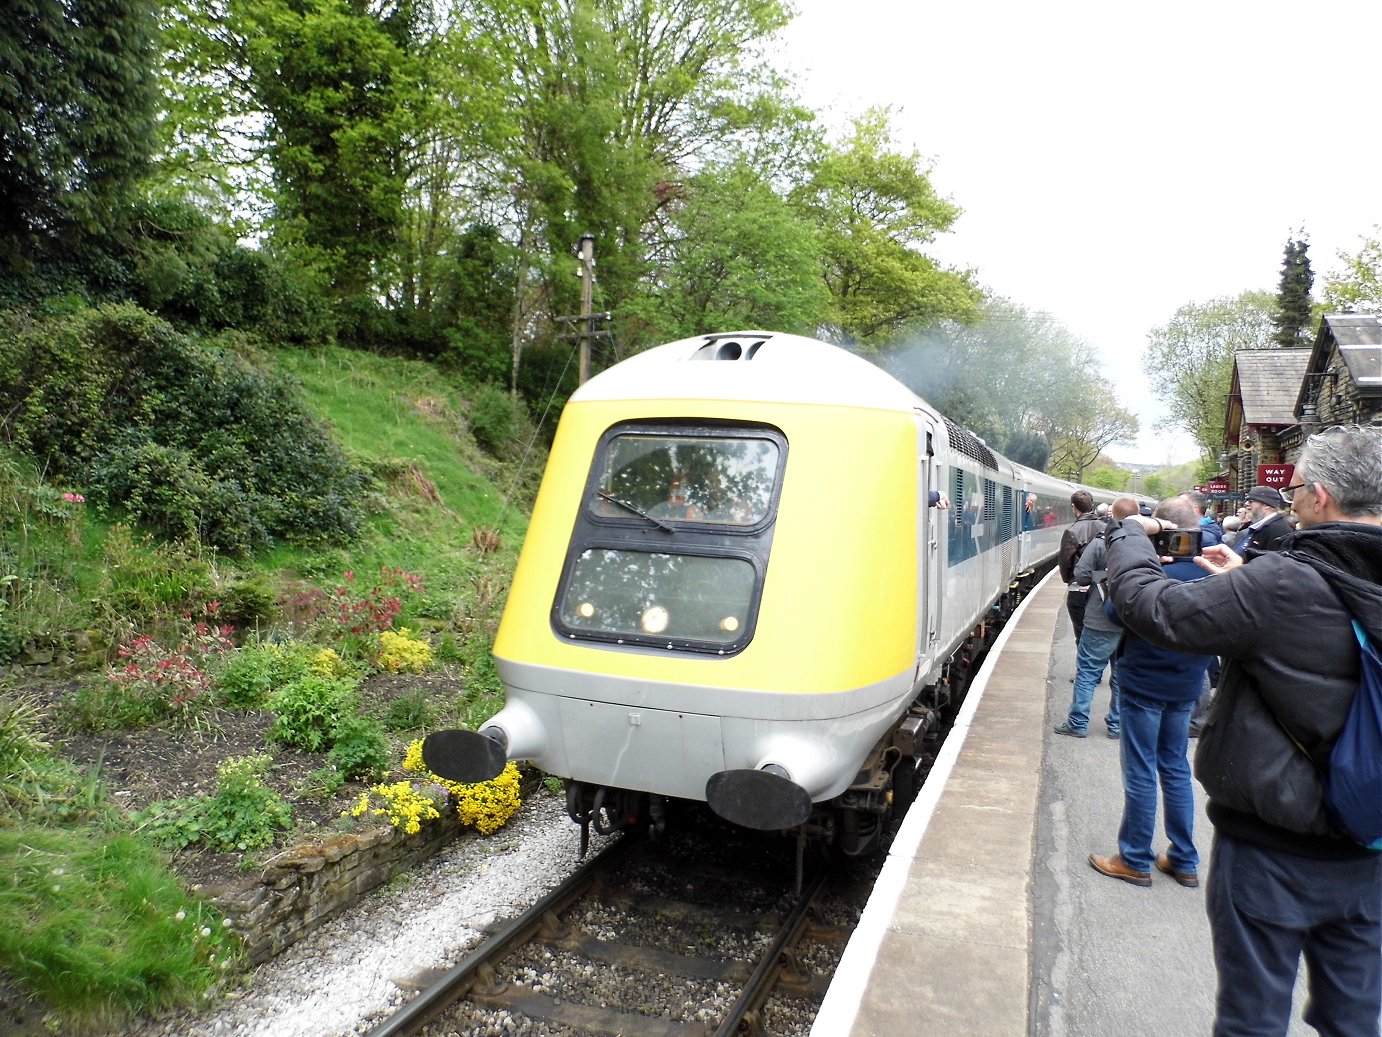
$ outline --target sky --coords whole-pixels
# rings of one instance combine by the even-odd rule
[[[932,184],[965,212],[926,252],[947,265],[972,270],[989,291],[1054,318],[1096,349],[1122,406],[1138,416],[1142,431],[1135,443],[1113,445],[1105,452],[1121,463],[1179,464],[1199,454],[1189,435],[1158,430],[1155,423],[1169,416],[1141,367],[1148,331],[1168,324],[1179,307],[1254,290],[1277,292],[1285,242],[1305,231],[1318,299],[1325,278],[1382,226],[1382,134],[1376,122],[1382,83],[1375,52],[1382,37],[1382,3],[1370,0],[1319,0],[1309,5],[1271,0],[1165,0],[1157,4],[1045,0],[793,0],[799,13],[773,55],[796,79],[802,98],[834,128],[870,106],[890,106],[897,149],[928,159]]]

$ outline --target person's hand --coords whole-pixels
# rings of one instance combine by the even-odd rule
[[[1201,554],[1194,559],[1195,563],[1214,575],[1226,573],[1244,564],[1243,558],[1226,545],[1219,544],[1204,547]]]
[[[934,507],[942,510],[951,508],[951,501],[947,495],[943,492],[940,492]]]

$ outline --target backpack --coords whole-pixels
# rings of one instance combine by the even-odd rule
[[[1328,771],[1325,777],[1324,806],[1332,821],[1359,844],[1373,850],[1382,850],[1382,658],[1376,645],[1370,642],[1360,624],[1355,619],[1352,624],[1360,646],[1360,682],[1343,727],[1331,752]]]
[[[1343,726],[1330,755],[1329,766],[1323,777],[1324,787],[1323,806],[1332,823],[1357,843],[1371,850],[1382,850],[1382,657],[1356,618],[1352,618],[1352,625],[1360,647],[1359,684]],[[1340,585],[1350,578],[1331,566],[1311,556],[1288,550],[1284,554],[1312,566],[1323,576],[1348,608],[1348,598]]]

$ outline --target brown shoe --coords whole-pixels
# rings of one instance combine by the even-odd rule
[[[1132,870],[1126,865],[1118,854],[1106,857],[1090,854],[1088,858],[1090,865],[1097,871],[1107,876],[1117,878],[1135,885],[1146,887],[1152,885],[1150,872]]]
[[[1188,888],[1195,888],[1199,886],[1199,880],[1196,872],[1182,872],[1173,869],[1168,855],[1163,853],[1157,856],[1155,863],[1156,868],[1163,873],[1172,876],[1178,884]]]

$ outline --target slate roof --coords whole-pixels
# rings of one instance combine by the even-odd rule
[[[1382,389],[1382,318],[1372,314],[1331,314],[1323,318],[1333,335],[1350,376],[1361,391]]]
[[[1243,423],[1252,426],[1289,426],[1297,423],[1294,409],[1313,350],[1307,347],[1254,350],[1240,350],[1234,353],[1243,413]]]

